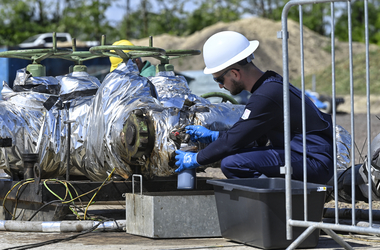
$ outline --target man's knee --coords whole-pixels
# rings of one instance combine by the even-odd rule
[[[232,170],[236,168],[236,163],[237,162],[233,161],[233,157],[229,156],[228,156],[223,159],[222,158],[221,165],[221,169],[222,173],[227,177],[225,178],[231,179],[229,178],[234,178],[234,174],[233,176],[231,169]]]

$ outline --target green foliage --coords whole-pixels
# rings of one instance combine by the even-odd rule
[[[307,5],[302,5],[302,13],[303,25],[312,30],[322,35],[326,35],[326,27],[327,23],[324,21],[324,17],[325,17],[327,13],[327,9],[329,8],[329,4],[323,3]],[[292,6],[289,10],[288,14],[288,18],[299,22],[300,19],[298,6]],[[288,1],[286,1],[283,5],[273,10],[271,17],[275,20],[281,20],[281,16],[283,8]]]
[[[0,22],[1,26],[0,33],[0,45],[13,45],[19,42],[24,40],[30,36],[40,32],[44,29],[39,25],[34,25],[34,23],[38,23],[43,25],[47,24],[41,21],[34,15],[35,9],[33,6],[34,1],[0,1]]]
[[[354,93],[360,95],[366,95],[366,61],[365,53],[353,56],[353,85]],[[350,74],[348,74],[350,66],[348,59],[340,61],[335,63],[335,83],[337,95],[344,95],[350,93]],[[369,62],[371,66],[369,74],[370,76],[370,90],[371,94],[380,94],[380,73],[377,69],[377,65],[380,65],[380,49],[375,51],[370,51],[369,56]],[[327,68],[315,74],[316,82],[316,91],[322,94],[326,94],[331,95],[332,91],[332,71],[331,67],[327,67]],[[312,89],[312,75],[307,75],[305,78],[305,89]],[[296,87],[301,87],[301,78],[299,77],[291,81]]]
[[[364,2],[362,1],[356,1],[351,4],[351,17],[352,37],[352,41],[365,42],[365,23]],[[379,13],[380,9],[372,3],[368,3],[368,19],[369,43],[380,44],[380,17]],[[338,19],[336,23],[335,34],[337,38],[343,41],[348,41],[348,18],[347,9]]]
[[[16,1],[0,0],[0,45],[15,45],[36,34],[47,32],[67,32],[79,40],[100,40],[102,35],[106,35],[108,42],[128,38],[138,38],[165,33],[181,36],[188,35],[220,21],[227,22],[238,20],[244,12],[240,5],[244,0],[170,0],[142,0],[136,5],[130,6],[131,1],[127,0],[127,6],[119,6],[126,9],[126,14],[121,22],[115,27],[110,25],[105,16],[106,10],[111,6],[112,0],[20,0]],[[185,5],[190,3],[197,7],[189,11],[185,10]]]
[[[11,46],[20,43],[29,37],[39,33],[50,32],[68,32],[74,37],[83,40],[100,40],[101,35],[108,33],[110,26],[106,20],[105,15],[105,11],[111,5],[111,0],[95,0],[91,1],[75,0],[66,0],[65,3],[67,4],[63,11],[59,11],[59,7],[63,5],[61,0],[24,0],[12,1],[2,0],[0,3],[0,24],[2,28],[0,30],[0,45],[7,45]]]
[[[189,15],[187,23],[188,24],[187,29],[187,33],[191,34],[206,27],[216,23],[220,21],[225,22],[229,22],[237,20],[241,17],[238,11],[239,1],[226,1],[224,5],[221,1],[211,0],[213,1],[206,1],[201,4],[199,8],[194,11]]]
[[[106,9],[110,6],[111,2],[110,0],[99,0],[93,1],[71,0],[69,5],[63,10],[63,15],[59,22],[55,24],[55,27],[54,31],[67,32],[71,34],[74,37],[80,40],[95,40],[100,41],[102,34],[106,35],[110,26],[106,20],[105,15]]]
[[[280,20],[283,8],[289,0],[143,0],[137,1],[127,0],[118,7],[125,9],[125,14],[122,21],[114,27],[106,19],[105,13],[111,5],[113,0],[0,0],[0,45],[15,45],[36,34],[47,32],[67,32],[79,40],[100,40],[102,35],[106,35],[108,41],[112,42],[116,40],[138,38],[166,33],[179,36],[188,35],[219,22],[229,22],[237,20],[246,14],[273,19]],[[329,3],[302,5],[303,19],[303,25],[322,35],[326,35],[329,24],[325,22],[330,10]],[[353,41],[364,42],[364,12],[363,1],[352,1],[352,27]],[[380,44],[380,26],[379,3],[375,0],[368,4],[369,16],[369,35],[371,43]],[[336,4],[336,12],[341,16],[337,19],[335,33],[339,39],[347,41],[347,16],[346,5]],[[299,22],[299,6],[294,6],[289,9],[288,17]]]

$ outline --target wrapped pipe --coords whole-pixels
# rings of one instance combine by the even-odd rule
[[[0,220],[0,231],[28,232],[80,232],[88,230],[96,226],[100,223],[96,230],[109,231],[116,231],[125,230],[123,229],[126,225],[126,220],[106,221],[108,222],[91,221],[27,221],[5,220]]]
[[[0,154],[0,168],[5,169],[6,173],[10,171],[22,177],[24,171],[22,155],[27,147],[29,152],[36,152],[39,156],[39,164],[41,167],[41,178],[52,178],[65,174],[67,167],[64,163],[67,157],[66,151],[67,137],[67,127],[62,123],[70,119],[77,121],[72,126],[71,144],[72,154],[71,161],[72,165],[81,164],[83,156],[84,124],[89,108],[92,103],[94,95],[100,83],[96,78],[89,75],[85,72],[75,72],[55,78],[49,77],[32,77],[23,71],[18,71],[15,82],[21,92],[14,91],[8,87],[3,89],[3,100],[0,100],[0,108],[3,112],[0,116],[0,137],[12,138],[12,147],[6,149],[6,153]],[[37,88],[29,88],[29,86],[55,86],[58,84],[59,87],[54,87],[50,89],[58,89],[57,95],[53,94],[36,92]],[[77,168],[74,167],[70,169],[71,174],[84,175]],[[7,168],[7,162],[11,169]]]
[[[213,104],[206,99],[192,94],[184,77],[175,75],[172,71],[159,73],[154,77],[146,78],[140,76],[136,64],[129,60],[107,75],[102,84],[85,72],[75,72],[56,78],[60,86],[58,95],[30,91],[24,92],[7,91],[4,95],[6,101],[0,101],[0,108],[6,112],[0,116],[0,136],[12,138],[14,146],[7,153],[12,171],[22,173],[23,169],[21,156],[26,145],[30,152],[38,152],[42,178],[51,178],[64,175],[84,175],[94,181],[103,181],[114,168],[116,174],[126,179],[134,173],[142,174],[147,178],[173,176],[175,167],[174,153],[181,143],[171,137],[172,131],[182,131],[189,124],[202,125],[213,130],[225,130],[232,126],[240,117],[245,106],[225,103]],[[46,85],[50,78],[34,78],[24,74],[18,73],[18,86],[22,86],[22,82],[44,81]],[[5,154],[0,154],[0,168],[6,169]],[[64,124],[75,120],[71,126],[71,133]],[[194,147],[201,149],[206,145],[192,143]],[[57,83],[52,81],[52,86]]]

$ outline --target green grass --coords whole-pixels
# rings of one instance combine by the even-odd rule
[[[361,54],[353,55],[353,87],[355,95],[366,95],[366,61],[365,53]],[[350,66],[349,59],[341,61],[335,63],[335,72],[336,94],[339,95],[345,95],[350,93]],[[380,50],[369,51],[370,79],[370,94],[380,94]],[[316,81],[316,91],[322,94],[326,94],[331,95],[332,91],[332,72],[331,65],[330,65],[323,70],[314,74]],[[312,89],[312,75],[307,75],[305,78],[305,89]],[[291,83],[297,87],[301,87],[301,77],[292,80]]]

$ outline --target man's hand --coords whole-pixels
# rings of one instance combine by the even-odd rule
[[[179,168],[174,171],[178,173],[186,169],[192,169],[197,167],[201,165],[197,162],[196,158],[198,153],[186,152],[180,150],[176,150],[175,153],[177,154],[175,157],[176,161],[177,160],[175,164],[179,167]]]
[[[190,139],[195,142],[196,141],[198,141],[202,143],[210,143],[214,141],[218,138],[219,134],[219,131],[213,131],[209,130],[202,126],[198,125],[189,125],[185,127],[187,131],[185,132],[190,135]]]

